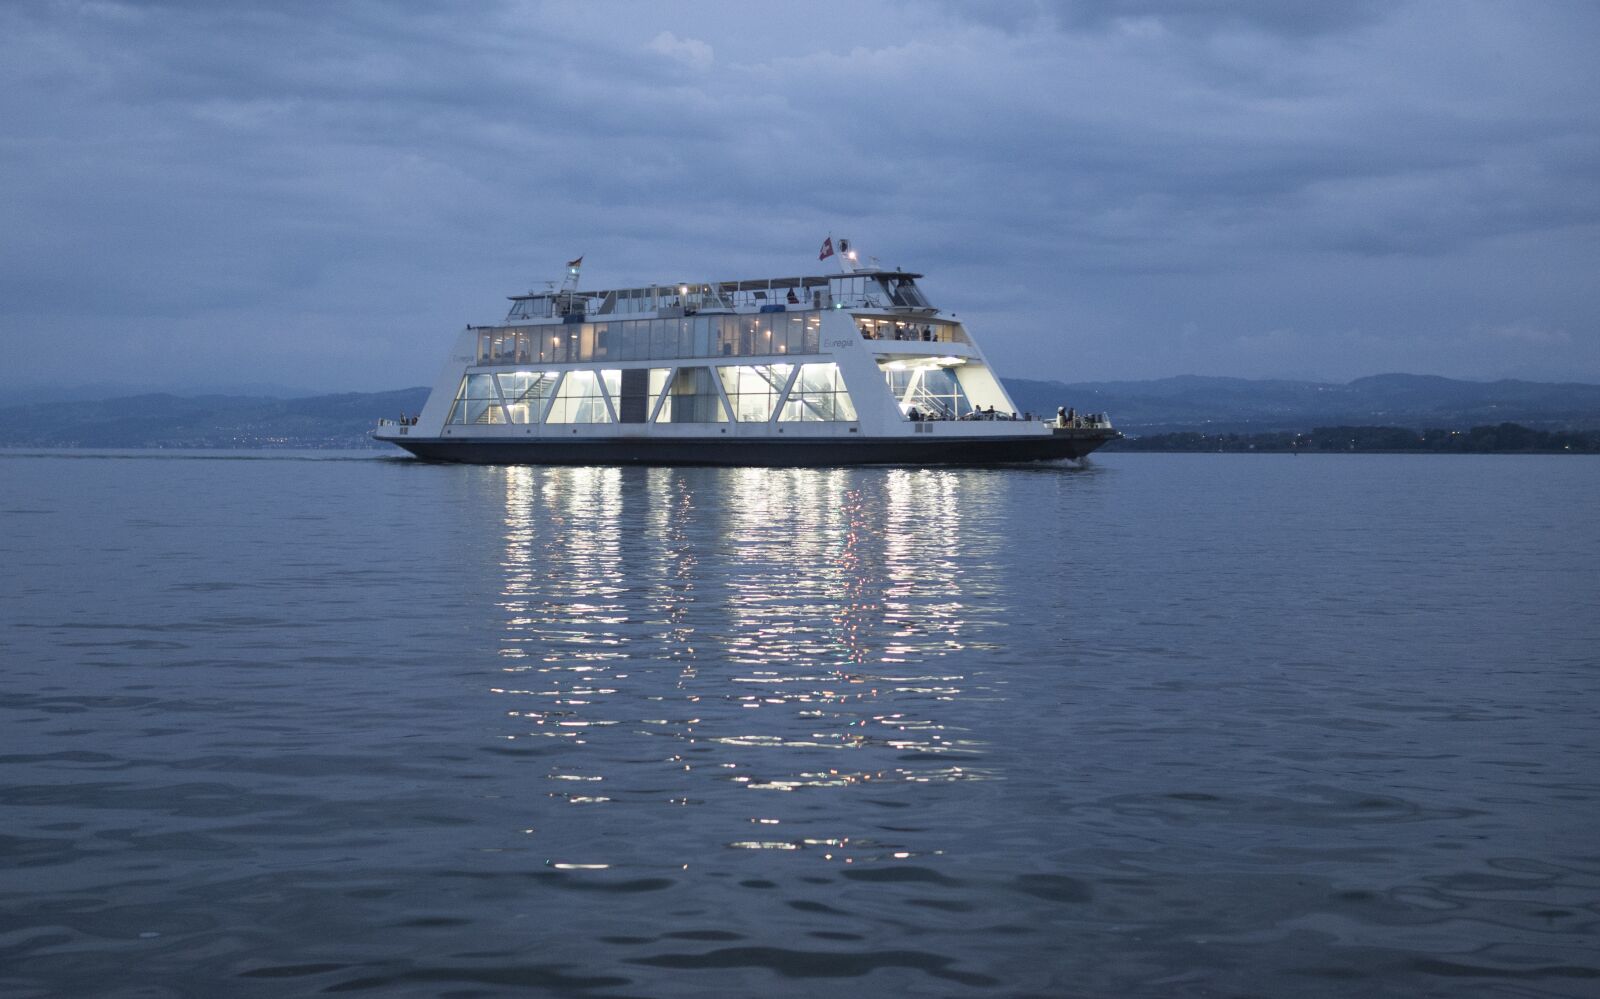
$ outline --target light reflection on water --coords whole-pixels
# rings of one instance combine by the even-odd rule
[[[987,522],[963,514],[979,498],[964,494],[950,473],[893,471],[863,481],[835,471],[508,468],[502,471],[505,505],[502,669],[509,742],[552,739],[572,749],[551,756],[548,797],[583,806],[655,802],[695,805],[739,793],[981,780],[995,775],[982,762],[985,741],[962,716],[961,699],[997,695],[948,658],[969,648],[968,631],[996,629],[993,550]],[[860,834],[751,839],[747,830],[729,827],[725,845],[737,849],[822,850],[822,859],[860,859],[848,847]],[[746,821],[777,827],[782,820],[758,815],[765,802],[751,794]],[[661,764],[649,787],[629,787],[644,761]],[[892,848],[882,857],[908,859],[913,851]],[[715,559],[715,575],[701,573],[704,557]],[[710,494],[718,515],[701,515]]]

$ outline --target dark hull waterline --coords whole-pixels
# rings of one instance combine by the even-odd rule
[[[791,439],[707,438],[593,438],[516,440],[501,438],[390,438],[391,442],[427,461],[485,464],[610,465],[686,465],[810,467],[874,464],[910,465],[976,465],[1007,464],[1082,458],[1119,435],[1114,430],[1059,430],[1049,436],[966,438],[795,438]]]

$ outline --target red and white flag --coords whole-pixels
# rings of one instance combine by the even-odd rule
[[[583,257],[581,254],[578,258],[568,261],[566,265],[569,268],[574,268],[581,267]]]
[[[823,243],[821,249],[819,256],[820,261],[834,254],[833,243],[830,235]]]

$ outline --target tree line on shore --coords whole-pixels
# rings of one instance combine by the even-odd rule
[[[1394,452],[1480,453],[1600,453],[1600,431],[1545,431],[1510,423],[1472,427],[1468,430],[1429,429],[1423,430],[1385,426],[1350,426],[1318,427],[1308,432],[1226,433],[1176,432],[1126,438],[1107,446],[1106,450],[1174,452]]]

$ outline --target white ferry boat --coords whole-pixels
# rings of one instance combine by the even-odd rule
[[[465,327],[419,416],[382,421],[372,435],[428,460],[480,463],[826,466],[852,464],[986,464],[1081,458],[1119,435],[1103,414],[1082,416],[1064,408],[1042,416],[1019,413],[965,325],[931,305],[917,284],[920,275],[858,262],[846,239],[836,253],[830,237],[820,257],[838,256],[841,270],[832,274],[580,291],[581,257],[568,263],[565,282],[544,292],[513,296],[503,323]]]

